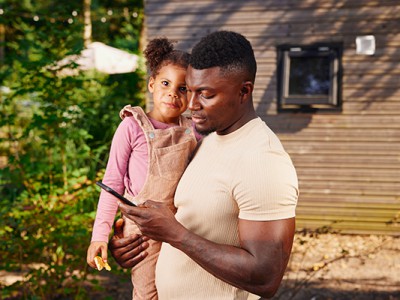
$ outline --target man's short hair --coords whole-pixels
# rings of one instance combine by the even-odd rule
[[[238,33],[230,31],[216,31],[204,37],[196,44],[192,50],[191,56],[189,64],[192,68],[200,70],[215,67],[220,67],[223,72],[234,72],[241,71],[246,73],[246,80],[250,80],[254,83],[257,67],[253,49],[249,41],[242,35]]]

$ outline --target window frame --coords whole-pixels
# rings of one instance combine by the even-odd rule
[[[293,111],[315,112],[318,111],[341,111],[342,107],[342,65],[343,43],[316,43],[311,45],[288,44],[277,46],[277,92],[278,112]],[[329,81],[330,82],[328,95],[289,95],[290,59],[291,58],[311,57],[329,57],[330,70]]]

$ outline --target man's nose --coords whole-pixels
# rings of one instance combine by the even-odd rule
[[[194,111],[200,109],[200,104],[197,97],[196,93],[189,92],[187,93],[188,103],[188,109],[192,111]]]

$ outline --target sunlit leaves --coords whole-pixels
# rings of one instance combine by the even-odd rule
[[[59,76],[56,70],[50,68],[59,60],[70,54],[78,53],[83,47],[81,13],[82,2],[77,0],[65,1],[32,1],[8,0],[2,7],[1,21],[6,28],[4,47],[4,63],[0,68],[0,159],[0,189],[0,252],[2,256],[0,265],[3,270],[30,269],[24,283],[1,292],[0,297],[23,291],[29,299],[58,297],[64,293],[83,296],[78,283],[86,274],[85,256],[90,237],[99,191],[93,183],[102,176],[107,160],[109,145],[115,129],[120,122],[118,111],[126,104],[137,105],[143,103],[145,82],[141,73],[109,75],[92,72],[81,72],[74,76]],[[96,40],[137,53],[141,26],[143,1],[93,1],[93,9],[98,13],[115,6],[113,23],[102,24],[102,28],[113,25],[105,30],[94,27]],[[139,13],[137,18],[130,20],[123,12],[125,6],[137,9]],[[64,22],[65,12],[78,11],[72,23]]]

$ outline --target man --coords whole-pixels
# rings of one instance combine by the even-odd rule
[[[121,203],[119,208],[127,217],[137,223],[144,236],[164,242],[157,262],[156,282],[159,299],[247,299],[249,292],[267,298],[275,294],[280,284],[289,259],[295,230],[295,210],[298,195],[297,176],[291,161],[277,137],[255,113],[252,97],[256,72],[256,62],[251,44],[240,34],[227,31],[219,31],[204,37],[193,49],[186,77],[189,106],[197,131],[206,135],[182,177],[175,193],[176,216],[164,205],[148,200],[142,207],[132,208]],[[110,242],[110,250],[117,261],[124,267],[131,266],[146,258],[144,250],[147,246],[145,239],[133,236],[125,239],[114,237]]]

